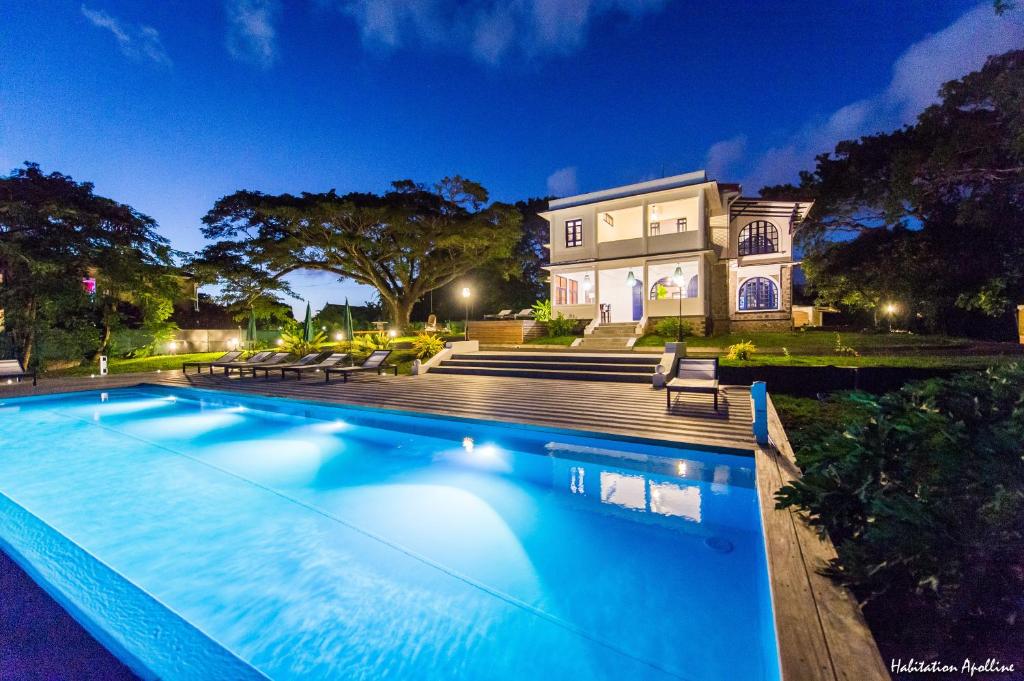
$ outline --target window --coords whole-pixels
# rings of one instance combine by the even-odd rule
[[[778,229],[771,223],[761,220],[748,223],[741,231],[739,235],[739,256],[774,253],[779,251]]]
[[[566,248],[583,246],[583,223],[582,219],[574,219],[565,221],[565,236]]]
[[[687,229],[687,218],[683,217],[681,218],[677,218],[676,223],[676,232],[685,232]]]
[[[555,305],[575,305],[579,303],[579,282],[556,274],[555,279]]]
[[[660,235],[660,222],[651,222],[649,232],[652,235]]]
[[[744,281],[739,290],[738,307],[739,311],[774,310],[778,308],[778,290],[776,285],[771,279],[764,277],[756,277]]]
[[[649,292],[649,300],[674,299],[679,299],[682,292],[682,298],[696,298],[698,295],[698,277],[694,275],[689,278],[686,288],[681,292],[675,281],[674,277],[669,276],[663,277],[656,281],[652,286]]]

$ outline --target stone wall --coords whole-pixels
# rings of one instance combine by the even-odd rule
[[[688,324],[693,335],[702,336],[707,335],[709,328],[707,317],[693,315],[689,316],[685,315],[682,318],[684,323]],[[649,333],[653,333],[656,323],[661,319],[677,319],[676,315],[671,317],[649,317],[645,332]]]
[[[715,331],[720,332],[789,331],[793,328],[792,311],[792,266],[783,266],[781,270],[780,295],[780,310],[763,312],[733,312],[729,315],[727,328],[722,328],[723,324],[716,324]],[[737,293],[736,276],[732,272],[728,287],[730,296],[735,297]]]

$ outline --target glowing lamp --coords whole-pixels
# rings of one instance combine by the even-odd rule
[[[627,275],[626,282],[628,286],[633,287],[636,285],[636,278],[632,270],[630,270]]]

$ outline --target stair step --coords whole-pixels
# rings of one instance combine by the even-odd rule
[[[546,379],[581,380],[618,382],[637,383],[650,383],[651,379],[650,374],[560,369],[528,369],[452,366],[438,366],[430,369],[431,373],[470,375],[502,377],[512,377]]]
[[[469,359],[473,360],[558,362],[563,365],[595,363],[636,364],[643,365],[655,365],[660,357],[625,354],[580,354],[572,352],[545,353],[531,352],[508,352],[504,353],[482,352],[475,353],[461,353],[455,354],[449,359],[458,360]]]
[[[657,361],[649,361],[645,364],[621,363],[587,363],[577,366],[568,366],[564,361],[520,361],[498,360],[460,359],[449,359],[441,362],[440,367],[470,367],[493,368],[532,369],[557,370],[577,370],[601,372],[639,373],[648,376],[654,372]]]

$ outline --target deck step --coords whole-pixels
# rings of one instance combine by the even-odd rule
[[[632,383],[649,383],[651,379],[649,373],[637,373],[598,371],[588,371],[580,369],[539,369],[517,368],[501,368],[478,366],[442,366],[430,368],[430,373],[453,374],[484,376],[574,380],[602,381]]]
[[[559,370],[580,370],[589,372],[638,373],[649,377],[654,371],[657,361],[649,361],[645,364],[608,362],[604,363],[593,362],[574,364],[561,361],[518,361],[505,359],[499,360],[464,359],[449,359],[441,362],[440,366],[447,367],[472,367]]]
[[[629,354],[584,354],[569,352],[549,353],[526,351],[500,353],[492,352],[456,353],[449,359],[458,360],[469,359],[491,361],[528,361],[557,362],[563,365],[595,363],[634,364],[654,367],[661,357]]]

